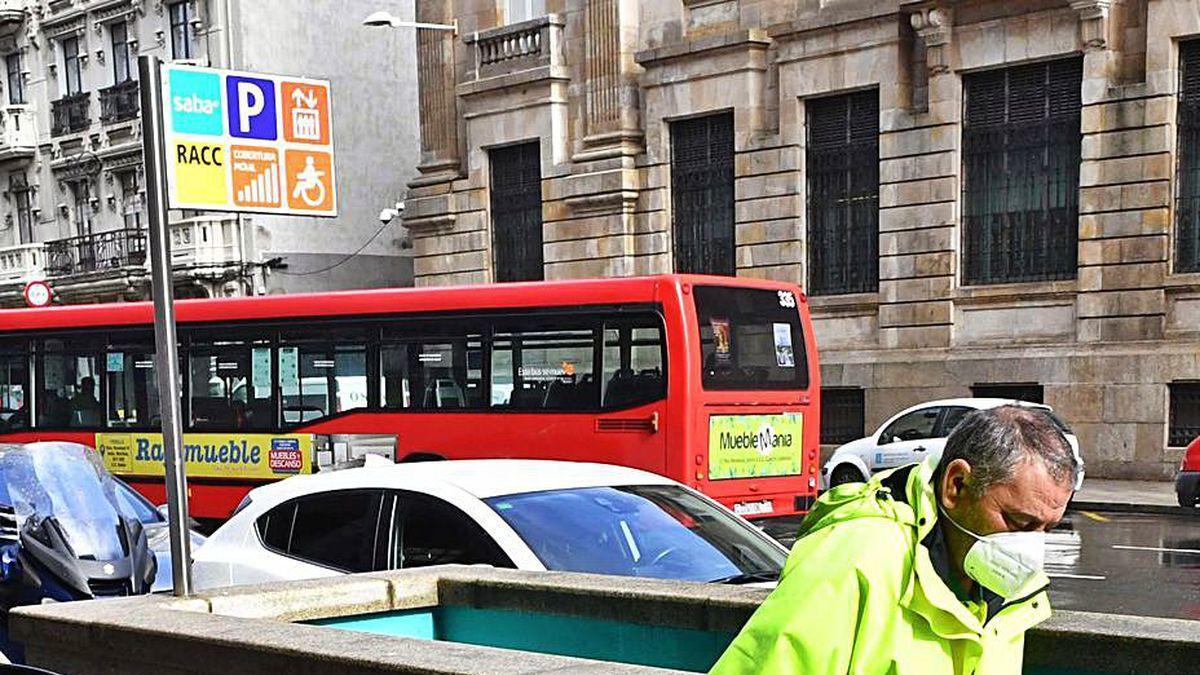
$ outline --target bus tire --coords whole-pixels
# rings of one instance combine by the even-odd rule
[[[445,457],[430,453],[412,453],[400,460],[400,463],[424,462],[433,461],[444,461]]]
[[[856,468],[850,465],[842,465],[835,468],[832,473],[829,482],[830,489],[844,484],[856,482],[865,482],[864,478]]]

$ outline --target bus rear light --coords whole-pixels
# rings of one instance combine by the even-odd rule
[[[816,488],[816,481],[815,477],[810,477],[808,483],[809,488],[812,489]]]
[[[704,475],[702,471],[697,471],[696,474],[696,480],[699,481],[704,479]]]

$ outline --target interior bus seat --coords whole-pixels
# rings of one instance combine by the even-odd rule
[[[454,380],[439,378],[427,383],[423,396],[423,407],[427,409],[432,408],[465,408],[465,397],[461,388]]]
[[[514,389],[510,397],[510,406],[514,408],[529,409],[539,408],[543,406],[545,399],[545,387],[540,382],[525,382],[521,386]]]
[[[227,401],[222,397],[192,397],[191,402],[191,420],[194,426],[201,428],[224,429],[236,429],[236,415]]]

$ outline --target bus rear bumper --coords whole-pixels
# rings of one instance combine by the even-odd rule
[[[717,498],[719,502],[739,515],[750,520],[796,515],[805,515],[811,508],[817,498],[817,494],[803,494],[786,493],[776,494]]]

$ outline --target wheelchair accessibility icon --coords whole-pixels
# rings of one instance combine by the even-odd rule
[[[288,150],[286,160],[288,179],[288,200],[290,208],[308,211],[334,211],[332,164],[330,154],[321,152]]]
[[[297,174],[292,194],[293,199],[299,198],[312,207],[318,207],[324,202],[327,193],[326,188],[321,179],[326,173],[315,168],[315,159],[310,155],[305,161],[305,168]]]

